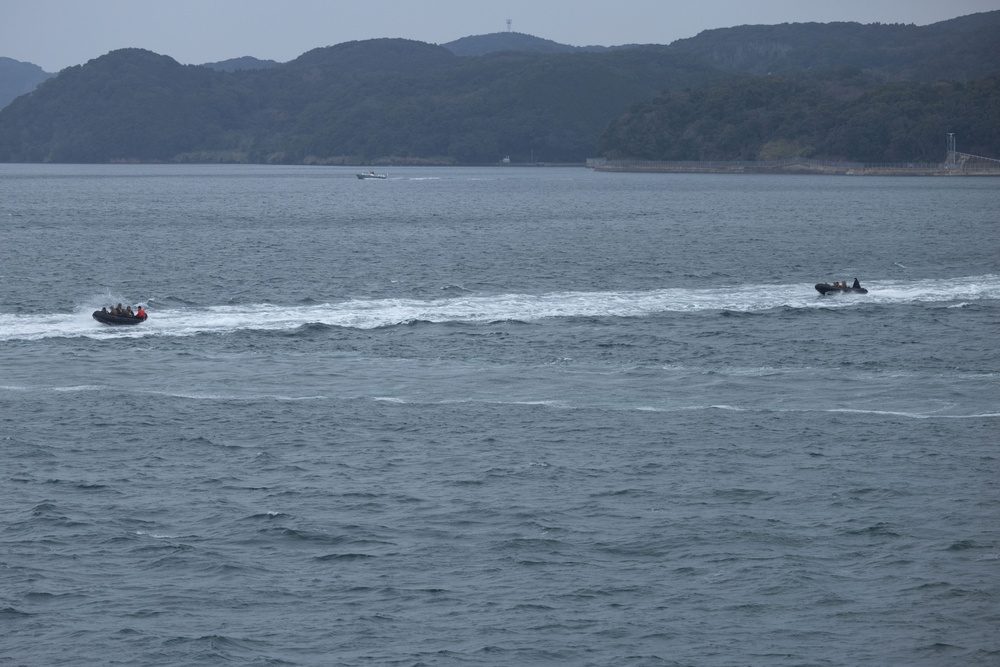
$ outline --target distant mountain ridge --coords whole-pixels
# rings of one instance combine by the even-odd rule
[[[44,71],[41,67],[30,63],[18,61],[7,57],[0,57],[0,108],[4,107],[17,97],[29,93],[45,80],[56,75]]]
[[[507,32],[465,37],[440,45],[456,55],[463,56],[476,56],[505,51],[544,53],[593,52],[626,47],[614,47],[594,46],[576,47],[521,33]],[[41,83],[56,74],[43,71],[38,65],[0,56],[0,108],[5,107],[18,96],[31,92]],[[256,70],[271,69],[284,64],[277,61],[260,59],[252,56],[245,56],[221,61],[204,63],[200,65],[218,71],[231,72],[243,70]]]
[[[672,44],[611,47],[570,47],[520,33],[498,33],[437,45],[406,39],[378,39],[348,42],[310,50],[284,64],[247,57],[203,65],[181,65],[171,58],[141,49],[122,49],[60,72],[0,111],[0,161],[35,162],[184,161],[258,162],[300,164],[492,164],[509,155],[512,161],[581,162],[598,154],[618,157],[671,155],[671,159],[749,159],[761,153],[859,159],[861,155],[914,161],[937,160],[939,137],[956,130],[986,155],[1000,154],[1000,102],[995,91],[1000,64],[1000,10],[931,25],[789,24],[712,30]],[[907,141],[908,127],[919,133],[920,141]],[[864,136],[857,136],[850,124],[864,124]]]
[[[762,74],[778,69],[825,66],[821,60],[806,65],[793,55],[803,49],[816,51],[816,38],[835,51],[847,44],[860,53],[855,59],[867,59],[864,64],[850,63],[871,69],[872,54],[890,51],[885,57],[899,64],[913,56],[907,46],[921,30],[926,36],[936,32],[947,38],[930,57],[952,60],[947,53],[949,48],[963,49],[963,36],[967,34],[972,44],[989,46],[979,57],[980,66],[972,68],[966,75],[977,77],[987,74],[1000,57],[1000,39],[994,38],[1000,27],[1000,11],[971,14],[922,27],[911,24],[807,23],[768,25],[750,25],[706,30],[693,37],[680,39],[669,44],[670,48],[705,59],[724,69]],[[630,44],[615,46],[573,46],[523,33],[509,31],[464,37],[439,45],[459,56],[480,56],[504,52],[563,54],[631,49],[649,45]],[[43,81],[55,75],[33,64],[0,57],[0,109],[16,97],[31,91]],[[283,63],[244,56],[217,62],[203,63],[204,67],[220,71],[273,69]]]
[[[241,70],[253,70],[268,69],[279,66],[282,63],[272,60],[263,60],[248,56],[242,57],[215,62],[202,64],[202,66],[219,71],[231,72]]]
[[[477,56],[506,51],[544,53],[599,52],[621,47],[589,46],[578,47],[558,43],[554,41],[516,32],[500,32],[489,34],[465,37],[440,45],[459,56]]]

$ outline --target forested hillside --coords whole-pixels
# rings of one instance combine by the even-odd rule
[[[276,68],[227,72],[179,64],[167,57],[136,49],[119,50],[78,67],[70,68],[0,112],[0,160],[72,162],[207,160],[291,163],[316,162],[353,163],[387,160],[418,163],[489,163],[508,155],[516,161],[581,162],[593,153],[596,139],[607,123],[630,105],[672,87],[696,85],[717,75],[710,67],[690,62],[662,47],[605,54],[583,53],[556,55],[505,52],[476,58],[459,58],[443,47],[404,40],[372,40],[316,49]]]
[[[714,30],[670,45],[562,50],[531,36],[467,38],[443,47],[402,39],[368,40],[315,49],[283,65],[248,59],[202,66],[182,66],[169,57],[138,49],[119,50],[64,71],[0,111],[0,161],[40,162],[166,161],[357,164],[368,163],[451,164],[494,163],[509,155],[513,162],[578,163],[597,155],[659,159],[746,159],[796,155],[870,161],[936,161],[943,158],[943,135],[955,131],[965,151],[1000,157],[996,77],[1000,70],[999,10],[927,26],[836,24],[787,24]],[[454,50],[484,55],[459,56]]]
[[[829,75],[803,75],[756,77],[741,74],[718,85],[665,95],[637,105],[611,125],[598,142],[597,153],[604,157],[658,160],[768,160],[803,157],[870,162],[941,162],[945,158],[947,133],[953,133],[962,139],[961,151],[1000,159],[1000,75],[967,82],[872,84],[871,77],[852,67]]]
[[[1000,65],[1000,11],[972,15],[921,27],[902,24],[815,23],[747,26],[705,31],[694,38],[674,41],[672,48],[729,71],[763,75],[802,71],[829,71],[846,66],[859,68],[886,81],[911,81],[964,80],[980,78],[995,73]]]

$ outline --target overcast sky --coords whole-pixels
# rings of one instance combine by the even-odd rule
[[[465,37],[506,31],[509,18],[512,30],[570,45],[666,44],[708,29],[748,24],[851,21],[924,25],[969,14],[1000,9],[1000,0],[690,0],[683,2],[672,0],[0,0],[0,56],[37,64],[50,73],[85,62],[119,48],[140,47],[171,57],[184,64],[199,64],[247,56],[286,62],[313,48],[372,38],[399,37],[439,44]]]

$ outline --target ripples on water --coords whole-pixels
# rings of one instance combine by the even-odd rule
[[[5,245],[0,250],[0,408],[4,502],[0,660],[18,664],[429,664],[720,665],[991,664],[998,659],[997,419],[998,401],[996,188],[991,180],[661,177],[596,174],[582,170],[403,170],[380,182],[358,182],[348,170],[276,168],[3,166]],[[111,300],[148,304],[150,321],[125,331],[99,326],[88,314]],[[859,275],[869,297],[818,297],[812,283]]]

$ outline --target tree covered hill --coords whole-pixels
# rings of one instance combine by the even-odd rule
[[[241,66],[183,66],[166,56],[139,49],[123,49],[63,71],[0,111],[0,162],[221,161],[288,163],[495,163],[508,154],[513,161],[578,162],[597,155],[678,159],[734,159],[777,153],[866,159],[924,160],[941,141],[939,127],[962,127],[961,137],[990,155],[1000,155],[993,107],[1000,10],[928,26],[837,24],[790,24],[709,31],[667,46],[647,45],[594,50],[505,48],[518,33],[499,33],[508,43],[488,40],[463,45],[484,55],[460,56],[451,48],[403,39],[367,40],[314,49],[289,62],[260,67],[252,59]]]
[[[947,133],[953,133],[962,140],[961,152],[1000,158],[1000,75],[964,82],[871,84],[871,76],[850,67],[828,74],[757,77],[739,74],[719,85],[666,94],[639,104],[611,124],[598,142],[597,153],[605,157],[656,160],[771,160],[798,157],[889,163],[912,162],[938,163],[945,159]]]
[[[669,53],[665,47],[603,54],[585,53],[562,55],[505,52],[476,58],[461,58],[442,47],[407,40],[389,39],[352,42],[310,51],[276,68],[223,72],[197,66],[182,66],[168,57],[137,49],[119,50],[65,71],[0,111],[0,161],[104,162],[111,161],[228,160],[277,163],[398,161],[452,163],[498,162],[504,155],[526,162],[532,155],[547,162],[581,162],[592,154],[595,140],[605,125],[632,103],[652,97],[665,88],[694,85],[713,76],[713,70]]]
[[[222,85],[225,75],[200,66],[182,66],[170,58],[139,49],[125,49],[113,52],[83,65],[65,69],[30,94],[19,98],[0,112],[0,160],[23,162],[105,162],[117,160],[154,161],[188,151],[223,145],[225,132],[236,126],[252,91],[235,91]]]
[[[860,68],[887,81],[910,81],[963,80],[979,78],[995,73],[1000,67],[1000,11],[975,14],[926,26],[897,24],[817,23],[743,26],[705,31],[695,37],[676,41],[670,45],[672,49],[710,63],[729,72],[763,75],[802,71],[832,70],[847,66]]]

